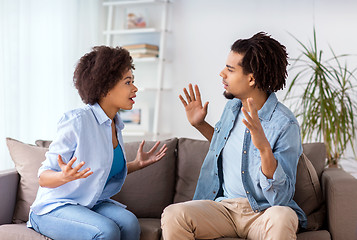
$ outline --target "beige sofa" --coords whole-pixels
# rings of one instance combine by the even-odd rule
[[[141,240],[161,240],[160,217],[163,209],[170,204],[190,200],[193,196],[201,165],[210,144],[205,141],[183,138],[174,138],[163,141],[168,147],[167,155],[159,162],[140,171],[134,172],[128,176],[121,192],[112,198],[125,204],[139,219],[141,226]],[[324,169],[325,155],[324,144],[318,143],[304,145],[304,155],[298,161],[296,192],[294,198],[306,213],[308,217],[309,230],[298,232],[298,239],[324,240],[328,239],[339,240],[357,240],[357,180],[341,169]],[[24,223],[27,219],[29,207],[34,199],[38,185],[36,174],[38,168],[43,160],[49,141],[35,141],[38,146],[26,144],[12,139],[7,139],[7,144],[12,158],[16,165],[16,169],[0,172],[0,240],[9,240],[46,239],[45,237],[26,227]],[[125,143],[125,150],[129,162],[135,157],[139,142]],[[147,142],[146,150],[153,145],[153,142]]]

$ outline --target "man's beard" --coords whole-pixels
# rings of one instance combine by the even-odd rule
[[[223,94],[226,99],[232,99],[236,97],[232,94],[225,91],[224,92]]]

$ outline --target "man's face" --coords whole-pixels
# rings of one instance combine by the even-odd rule
[[[227,57],[226,66],[221,72],[220,75],[222,78],[222,82],[225,89],[224,96],[229,99],[236,98],[243,100],[249,96],[250,92],[254,87],[254,79],[252,73],[246,74],[243,73],[243,69],[241,65],[244,55],[231,51]]]

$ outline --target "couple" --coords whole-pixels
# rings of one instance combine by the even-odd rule
[[[297,226],[306,227],[306,215],[293,200],[298,159],[302,152],[299,126],[293,114],[278,101],[274,93],[284,87],[287,74],[287,55],[285,47],[265,33],[258,33],[248,39],[239,39],[232,46],[224,68],[220,74],[225,91],[224,95],[228,100],[220,120],[214,128],[205,121],[208,105],[208,101],[203,105],[198,87],[190,84],[188,90],[184,89],[185,97],[179,96],[185,108],[189,122],[210,141],[210,148],[201,169],[193,201],[170,205],[164,211],[161,219],[164,240],[209,239],[223,237],[236,237],[252,239],[296,239]],[[36,199],[31,207],[28,226],[40,233],[54,239],[119,239],[128,240],[140,238],[140,227],[137,218],[119,203],[109,198],[119,192],[124,182],[126,175],[159,161],[165,154],[167,148],[164,144],[158,151],[159,142],[148,152],[143,151],[144,141],[140,144],[135,161],[126,163],[121,132],[124,126],[117,112],[121,109],[132,109],[137,90],[134,84],[132,59],[126,49],[101,46],[81,58],[74,73],[74,83],[83,101],[88,106],[65,113],[59,122],[57,136],[51,145],[38,174],[40,186]]]

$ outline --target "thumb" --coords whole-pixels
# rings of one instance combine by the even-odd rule
[[[63,165],[67,165],[63,162],[61,155],[58,155],[58,165],[62,168]]]
[[[205,103],[203,108],[206,113],[208,109],[208,106],[209,102],[207,102]]]

